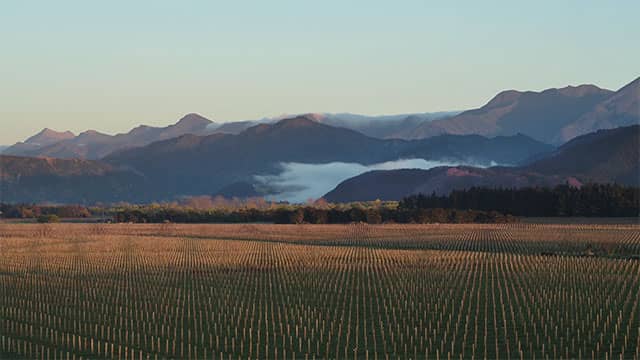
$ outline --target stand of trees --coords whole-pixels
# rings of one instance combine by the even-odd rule
[[[524,188],[516,189],[494,188],[471,188],[467,190],[452,191],[448,196],[428,195],[415,195],[404,198],[399,205],[400,209],[410,210],[439,208],[450,209],[472,209],[484,211],[496,211],[516,216],[559,217],[581,216],[588,217],[635,217],[640,215],[640,188],[624,186],[613,184],[587,184],[579,188],[566,185],[561,185],[554,188]]]

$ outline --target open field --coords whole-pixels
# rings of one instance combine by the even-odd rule
[[[0,224],[0,358],[101,358],[143,359],[168,358],[287,358],[421,358],[448,359],[471,358],[640,358],[640,226],[631,224],[589,225],[522,224],[484,225],[264,225]]]

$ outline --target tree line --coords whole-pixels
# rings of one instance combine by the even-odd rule
[[[464,190],[456,190],[447,195],[437,195],[433,193],[429,195],[420,194],[407,197],[400,202],[399,208],[408,210],[442,208],[447,209],[472,209],[484,211],[496,211],[516,216],[535,217],[569,217],[573,216],[588,217],[637,217],[640,213],[640,188],[613,184],[587,184],[580,187],[575,187],[567,185],[560,185],[553,188],[537,187],[517,188],[495,188],[475,187]]]
[[[462,210],[450,209],[418,209],[412,210],[383,207],[373,207],[345,206],[325,208],[319,208],[311,206],[287,206],[274,209],[239,209],[230,211],[220,210],[205,210],[178,208],[127,208],[119,210],[114,214],[114,221],[119,222],[148,223],[173,222],[180,223],[255,223],[260,222],[282,224],[336,224],[359,223],[377,224],[390,223],[503,223],[517,221],[514,217],[494,211]]]
[[[372,201],[343,204],[330,204],[322,199],[303,205],[261,202],[253,200],[249,202],[232,201],[213,207],[199,197],[194,200],[188,200],[181,203],[152,204],[146,205],[121,204],[110,206],[85,207],[80,205],[46,206],[32,204],[0,204],[1,217],[12,219],[35,219],[39,222],[56,222],[62,219],[75,218],[93,219],[93,221],[102,221],[126,223],[230,223],[329,224],[364,223],[374,224],[393,223],[502,223],[515,221],[514,217],[494,211],[461,210],[453,209],[400,209],[397,202]]]
[[[142,205],[127,204],[101,205],[89,207],[77,205],[0,204],[1,218],[37,219],[42,222],[50,222],[68,218],[91,218],[102,221],[145,223],[173,222],[178,223],[255,223],[259,222],[289,224],[307,223],[316,224],[339,224],[359,222],[374,224],[387,223],[501,223],[517,221],[513,216],[556,217],[583,216],[588,217],[635,217],[640,215],[640,188],[609,184],[588,184],[578,187],[563,185],[554,188],[534,187],[516,189],[508,188],[484,188],[480,187],[454,191],[447,195],[423,194],[409,196],[398,202],[369,201],[344,204],[330,204],[322,199],[302,205],[271,202],[261,199],[240,200],[199,197],[185,199],[180,202]]]
[[[56,206],[52,205],[22,204],[0,204],[0,213],[1,217],[11,219],[20,219],[41,218],[55,216],[59,218],[88,218],[94,215],[91,208],[79,205],[60,205]]]

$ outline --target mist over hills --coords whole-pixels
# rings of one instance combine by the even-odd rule
[[[578,137],[544,157],[528,165],[517,167],[493,167],[485,169],[464,166],[452,167],[440,167],[428,170],[408,169],[403,170],[373,171],[346,180],[324,196],[329,201],[339,202],[373,200],[399,200],[405,196],[419,193],[430,194],[434,191],[438,194],[446,194],[455,189],[463,189],[478,186],[515,188],[529,186],[552,186],[565,183],[576,185],[588,182],[618,183],[640,187],[640,125],[598,131]]]
[[[152,144],[146,147],[122,151],[105,158],[107,162],[129,167],[156,179],[161,186],[158,192],[173,193],[187,190],[193,193],[211,192],[235,182],[252,182],[255,175],[276,175],[282,171],[281,163],[297,163],[320,164],[335,162],[354,163],[366,165],[407,158],[418,158],[428,160],[452,161],[458,163],[517,163],[533,155],[550,151],[553,147],[528,139],[513,139],[502,137],[494,139],[488,139],[478,136],[449,136],[445,139],[437,138],[412,141],[375,139],[352,130],[324,125],[304,115],[272,124],[263,124],[252,127],[237,135],[218,134],[202,137],[190,135]],[[448,143],[448,147],[437,144]]]
[[[489,139],[479,136],[447,136],[413,141],[371,138],[352,130],[325,125],[305,116],[301,116],[269,124],[256,125],[236,135],[219,133],[203,136],[189,134],[139,147],[116,151],[99,162],[86,163],[107,165],[106,174],[131,172],[137,179],[124,187],[145,186],[139,197],[146,197],[148,201],[165,200],[187,195],[214,194],[235,183],[255,184],[257,175],[267,176],[281,174],[283,163],[302,163],[319,164],[335,162],[352,163],[367,165],[408,158],[465,163],[490,164],[495,162],[506,163],[516,163],[535,155],[551,151],[553,147],[522,136]],[[19,166],[15,165],[8,171],[22,175],[13,179],[14,186],[38,183],[38,178],[42,178],[43,187],[46,176],[21,172]],[[51,177],[68,177],[74,174],[58,174],[53,167]],[[20,158],[12,158],[13,163],[18,163]],[[114,196],[113,201],[125,200]],[[25,183],[26,178],[31,179],[32,183]],[[29,194],[26,189],[20,194]]]

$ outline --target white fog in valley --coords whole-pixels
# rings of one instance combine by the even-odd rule
[[[311,199],[318,199],[336,187],[339,183],[350,178],[372,170],[417,169],[429,169],[440,166],[448,166],[467,165],[480,166],[476,164],[456,162],[427,161],[423,159],[403,159],[399,160],[369,165],[364,165],[357,163],[336,162],[321,164],[297,163],[281,163],[283,171],[279,175],[255,176],[255,179],[273,194],[266,197],[272,200],[279,201],[287,201],[293,203],[301,203]]]

